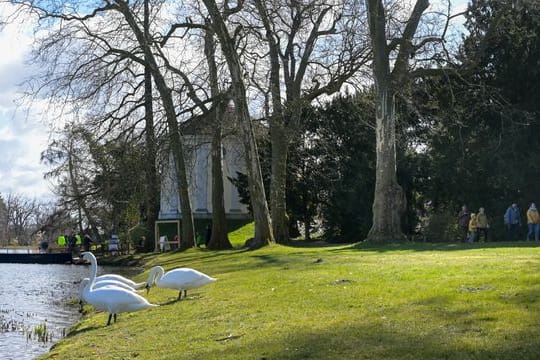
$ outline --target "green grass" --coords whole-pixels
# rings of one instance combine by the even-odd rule
[[[322,248],[272,246],[253,251],[238,250],[218,252],[194,249],[183,252],[144,256],[146,270],[157,263],[168,269],[183,266],[193,267],[219,278],[217,282],[188,293],[188,299],[176,302],[176,290],[153,288],[148,297],[151,302],[161,304],[159,308],[119,315],[117,323],[106,327],[107,314],[90,312],[42,359],[374,359],[538,359],[540,355],[540,250],[529,243],[514,244],[497,243],[493,244],[456,245],[408,244],[379,247],[366,245],[326,247]],[[137,280],[145,280],[145,273],[139,275]]]
[[[255,223],[251,222],[229,233],[229,239],[233,247],[238,248],[243,247],[245,243],[249,238],[253,237],[254,231],[254,224]]]

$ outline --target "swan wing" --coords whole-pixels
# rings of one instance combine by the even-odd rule
[[[113,286],[117,287],[122,288],[129,291],[135,291],[135,289],[125,283],[118,281],[104,279],[106,280],[102,280],[96,281],[95,282],[93,286],[93,289],[95,289],[107,286]]]
[[[110,313],[117,313],[135,311],[157,305],[150,304],[145,298],[134,292],[126,290],[122,288],[111,286],[105,286],[93,290],[87,293],[86,300],[88,303],[100,310],[109,312]]]

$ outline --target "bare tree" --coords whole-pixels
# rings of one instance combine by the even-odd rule
[[[215,0],[203,0],[212,22],[212,27],[220,43],[222,52],[226,60],[231,78],[231,90],[237,116],[241,125],[243,144],[245,153],[250,193],[255,224],[255,231],[254,246],[261,246],[274,243],[268,207],[262,179],[262,175],[258,155],[257,145],[254,134],[253,126],[249,112],[244,73],[236,46],[236,34],[243,30],[240,26],[235,28],[233,34],[230,33],[227,24],[229,16],[241,10],[244,1],[239,1],[236,7],[230,7],[228,0],[223,4],[224,8],[220,10]]]
[[[19,245],[31,245],[31,238],[30,236],[36,225],[36,216],[39,209],[39,203],[34,199],[29,199],[17,194],[10,193],[7,197],[6,202],[6,207],[8,227],[8,235],[10,239],[17,240]]]
[[[428,0],[416,0],[406,21],[398,20],[405,13],[405,9],[399,6],[398,2],[387,2],[380,0],[366,0],[368,21],[373,53],[373,76],[375,85],[376,101],[376,180],[373,207],[373,223],[367,238],[371,242],[381,243],[406,240],[401,228],[401,218],[406,206],[406,200],[402,189],[397,180],[396,169],[396,124],[398,115],[395,108],[395,103],[398,96],[408,102],[407,93],[413,77],[433,72],[441,75],[441,70],[436,68],[441,55],[428,46],[435,44],[443,46],[441,52],[445,54],[444,39],[450,19],[450,4],[448,4],[448,13],[442,17],[447,20],[438,36],[425,31],[419,36],[421,20],[430,4]],[[414,69],[413,65],[418,66],[414,59],[423,52],[423,59],[429,63],[427,67]],[[425,28],[436,28],[434,23]]]
[[[0,245],[5,247],[8,243],[8,221],[7,208],[3,198],[1,194],[0,195]]]
[[[258,89],[269,89],[272,107],[272,112],[269,118],[272,155],[272,170],[270,199],[274,236],[278,242],[289,238],[286,208],[286,180],[287,156],[289,145],[298,134],[302,106],[310,106],[313,101],[323,95],[331,95],[341,89],[342,85],[362,70],[370,59],[370,49],[366,32],[362,23],[362,8],[357,2],[316,0],[304,2],[283,0],[253,0],[261,23],[261,33],[257,36],[264,39],[268,47],[268,52],[264,55],[269,65],[262,68],[269,69],[269,85],[257,84]],[[253,67],[261,67],[260,60]],[[253,31],[258,27],[254,26]]]
[[[145,136],[146,149],[145,174],[146,181],[145,196],[145,217],[144,221],[146,233],[146,243],[144,245],[147,250],[153,249],[155,243],[154,234],[154,225],[158,217],[160,201],[159,194],[159,181],[157,173],[157,160],[156,158],[157,148],[155,132],[153,100],[152,74],[149,65],[149,59],[145,56],[144,79]],[[149,0],[144,0],[144,19],[143,24],[145,41],[148,47],[151,43],[150,28],[150,13]]]
[[[224,116],[227,112],[228,104],[225,97],[225,101],[218,101],[218,106],[214,106],[214,111],[211,115],[213,128],[211,149],[212,169],[212,207],[213,215],[212,220],[211,237],[207,246],[212,249],[224,249],[233,248],[228,238],[224,202],[223,168],[222,147],[222,121]],[[208,65],[210,88],[212,98],[217,98],[222,94],[219,88],[218,73],[218,67],[216,61],[216,49],[214,35],[209,26],[208,26],[205,33],[205,54]]]
[[[46,50],[37,54],[47,61],[46,55],[52,55],[51,65],[38,88],[57,100],[68,98],[80,108],[82,104],[108,110],[91,115],[99,121],[99,127],[111,133],[119,124],[131,122],[131,131],[137,128],[138,121],[131,121],[136,115],[147,120],[139,109],[149,102],[143,95],[149,82],[138,81],[145,69],[150,71],[156,87],[166,123],[170,149],[173,154],[182,209],[182,244],[187,247],[194,245],[194,229],[185,164],[183,144],[178,124],[172,86],[164,74],[165,68],[160,64],[153,47],[153,42],[148,41],[149,31],[139,16],[144,10],[141,4],[124,1],[105,2],[101,7],[91,8],[63,7],[44,1],[19,1],[18,3],[20,13],[26,11],[48,21],[50,35],[43,42],[41,49]],[[66,55],[78,54],[67,60]],[[75,41],[77,46],[67,47]],[[61,26],[53,26],[61,22]],[[98,103],[104,107],[96,107]],[[88,112],[84,117],[89,118]]]

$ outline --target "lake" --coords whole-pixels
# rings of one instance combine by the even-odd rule
[[[89,276],[89,267],[82,265],[51,265],[29,264],[6,264],[0,263],[0,359],[6,360],[11,359],[21,360],[32,359],[48,351],[53,344],[66,335],[68,329],[80,318],[78,303],[69,300],[77,298],[81,279]],[[98,266],[98,274],[115,272],[125,275],[137,273],[132,269]],[[47,335],[47,339],[39,339],[40,330],[46,325],[46,331],[40,332]]]

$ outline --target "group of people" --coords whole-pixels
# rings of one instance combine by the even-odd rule
[[[489,241],[489,235],[490,223],[483,207],[480,207],[478,213],[470,213],[465,204],[458,215],[458,224],[462,241],[473,242],[480,241],[483,236],[483,241]],[[506,241],[518,241],[520,236],[520,231],[522,224],[520,211],[516,203],[512,203],[506,210],[504,216],[504,222],[506,233]],[[532,240],[533,235],[535,241],[540,241],[540,215],[535,203],[531,203],[526,213],[527,225],[527,232],[526,241]]]
[[[83,247],[84,251],[89,251],[91,243],[93,242],[89,234],[85,234],[83,238],[79,233],[73,233],[70,235],[59,234],[56,240],[58,246],[61,248],[67,247],[68,249],[73,250],[73,249]]]
[[[464,205],[458,216],[458,223],[463,241],[474,242],[481,239],[481,236],[483,236],[484,241],[488,241],[489,230],[490,226],[489,220],[486,213],[484,208],[480,206],[478,213],[470,213],[466,205]]]

